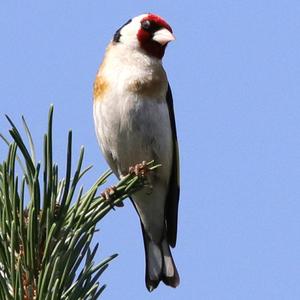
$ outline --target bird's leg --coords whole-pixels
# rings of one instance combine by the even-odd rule
[[[137,176],[144,181],[144,188],[147,188],[147,194],[151,194],[153,189],[151,182],[149,181],[149,177],[147,177],[147,175],[150,171],[146,161],[141,162],[143,163],[139,163],[133,166],[129,167],[129,174],[133,174]]]
[[[112,200],[113,197],[111,197],[115,194],[116,188],[116,186],[111,186],[107,188],[101,193],[101,195],[104,199],[108,201],[108,200]]]
[[[130,166],[129,169],[129,173],[138,176],[138,177],[144,179],[147,174],[149,171],[149,169],[147,165],[146,161],[141,162],[143,163],[139,163],[133,166]]]
[[[101,195],[104,199],[104,200],[112,202],[115,198],[115,195],[117,188],[116,186],[111,186],[107,188],[101,193]],[[123,202],[121,202],[115,205],[115,206],[119,207],[123,207],[124,206]]]

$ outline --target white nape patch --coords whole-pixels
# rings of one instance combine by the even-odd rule
[[[165,238],[162,243],[162,247],[164,262],[164,273],[166,277],[173,277],[174,275],[174,265],[170,252],[168,244]]]
[[[121,36],[120,38],[120,42],[124,44],[135,48],[139,48],[139,42],[137,38],[137,34],[139,30],[141,27],[141,20],[147,16],[147,14],[143,14],[133,18],[132,21],[122,28],[121,33],[120,31]]]
[[[149,276],[151,280],[158,280],[162,269],[162,257],[160,248],[153,242],[151,241],[149,241],[148,246],[148,268]]]

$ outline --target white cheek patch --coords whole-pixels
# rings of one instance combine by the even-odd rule
[[[139,42],[137,38],[137,34],[141,27],[141,20],[147,16],[147,14],[144,14],[133,18],[131,22],[125,26],[124,26],[120,32],[121,36],[120,37],[120,42],[121,42],[126,45],[133,47],[139,47]]]

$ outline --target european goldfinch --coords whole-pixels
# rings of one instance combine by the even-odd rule
[[[128,173],[129,168],[143,161],[154,161],[163,165],[156,172],[148,175],[152,189],[145,188],[131,196],[131,200],[140,218],[144,241],[146,266],[146,285],[149,291],[155,289],[161,280],[167,285],[175,287],[179,284],[179,276],[170,251],[170,246],[175,247],[176,242],[179,193],[179,169],[177,139],[172,96],[166,73],[162,65],[162,60],[167,44],[175,39],[171,28],[163,18],[153,14],[142,14],[130,20],[117,30],[108,46],[102,63],[97,74],[94,86],[94,98],[93,111],[96,134],[102,151],[109,165],[119,179]]]

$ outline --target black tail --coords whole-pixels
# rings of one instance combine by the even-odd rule
[[[169,245],[166,237],[163,238],[161,242],[157,244],[149,238],[144,230],[142,224],[142,229],[143,233],[145,250],[146,272],[145,276],[146,286],[150,292],[154,290],[162,280],[166,285],[176,288],[179,285],[180,281],[179,275],[170,251]]]

